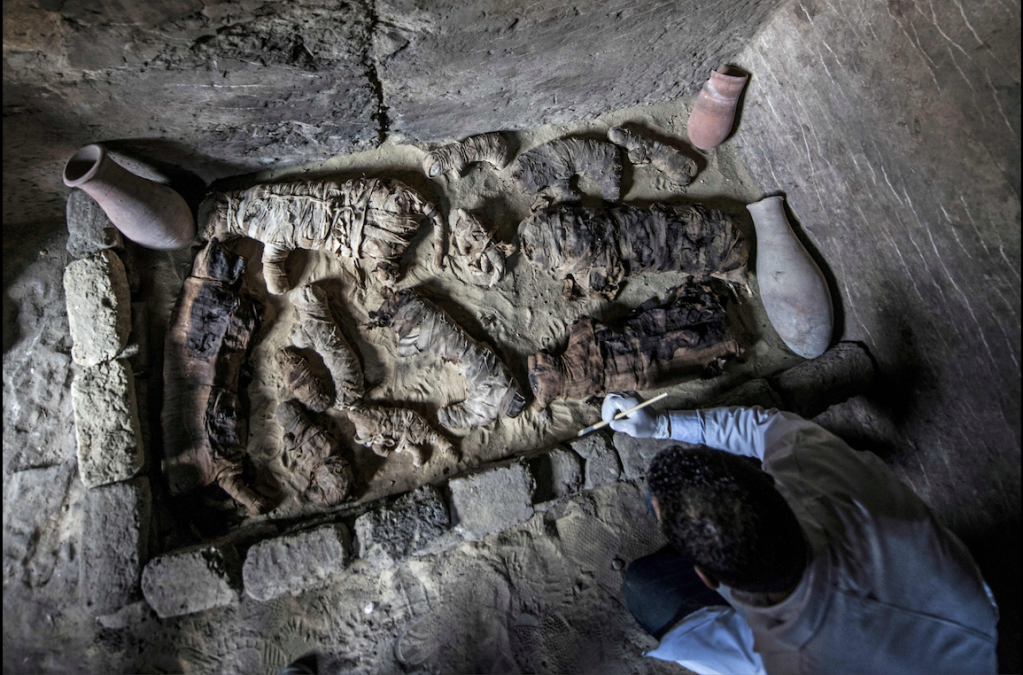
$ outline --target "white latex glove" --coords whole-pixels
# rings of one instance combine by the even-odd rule
[[[602,420],[610,422],[611,429],[617,432],[625,433],[634,438],[644,438],[667,439],[670,434],[670,424],[668,414],[653,410],[652,406],[635,411],[624,418],[617,420],[613,419],[616,414],[622,411],[630,409],[643,402],[635,393],[628,394],[610,394],[606,396],[602,405],[601,416]]]

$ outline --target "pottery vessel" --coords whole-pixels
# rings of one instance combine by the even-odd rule
[[[66,164],[63,175],[65,185],[82,189],[94,199],[124,236],[143,247],[159,250],[173,250],[187,247],[195,236],[195,223],[190,209],[182,197],[170,187],[148,180],[128,171],[110,159],[103,145],[93,144],[81,148]]]
[[[833,312],[830,292],[824,275],[794,234],[784,212],[783,197],[773,196],[747,206],[753,218],[757,239],[756,272],[762,302],[771,323],[788,348],[803,358],[813,359],[824,353],[832,340]]]
[[[693,145],[702,150],[709,150],[717,146],[727,138],[733,126],[736,109],[742,90],[749,77],[736,70],[725,67],[717,71],[712,71],[710,78],[704,85],[692,110],[687,126],[689,138]]]

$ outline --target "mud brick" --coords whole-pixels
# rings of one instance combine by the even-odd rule
[[[306,531],[278,537],[260,542],[249,549],[243,568],[243,580],[246,593],[256,601],[265,601],[289,593],[295,595],[324,585],[350,562],[351,556],[350,535],[343,524],[330,524]]]

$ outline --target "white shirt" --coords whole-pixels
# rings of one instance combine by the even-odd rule
[[[677,662],[699,672],[837,673],[843,672],[996,673],[997,606],[968,550],[953,533],[937,522],[928,507],[873,454],[855,451],[828,431],[793,414],[754,408],[722,408],[671,414],[673,438],[759,459],[802,526],[811,550],[811,559],[796,590],[781,603],[764,608],[742,604],[724,586],[719,590],[733,608],[713,608],[692,614],[669,632],[648,656]],[[720,645],[727,642],[728,661],[723,667],[706,645]]]

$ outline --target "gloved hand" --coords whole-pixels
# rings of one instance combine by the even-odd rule
[[[630,409],[643,402],[635,393],[629,394],[610,394],[606,396],[602,405],[601,416],[602,420],[610,422],[611,429],[615,431],[625,433],[635,438],[644,438],[667,439],[670,434],[669,416],[665,413],[653,410],[653,406],[638,410],[619,420],[613,420],[614,416],[619,412]]]

